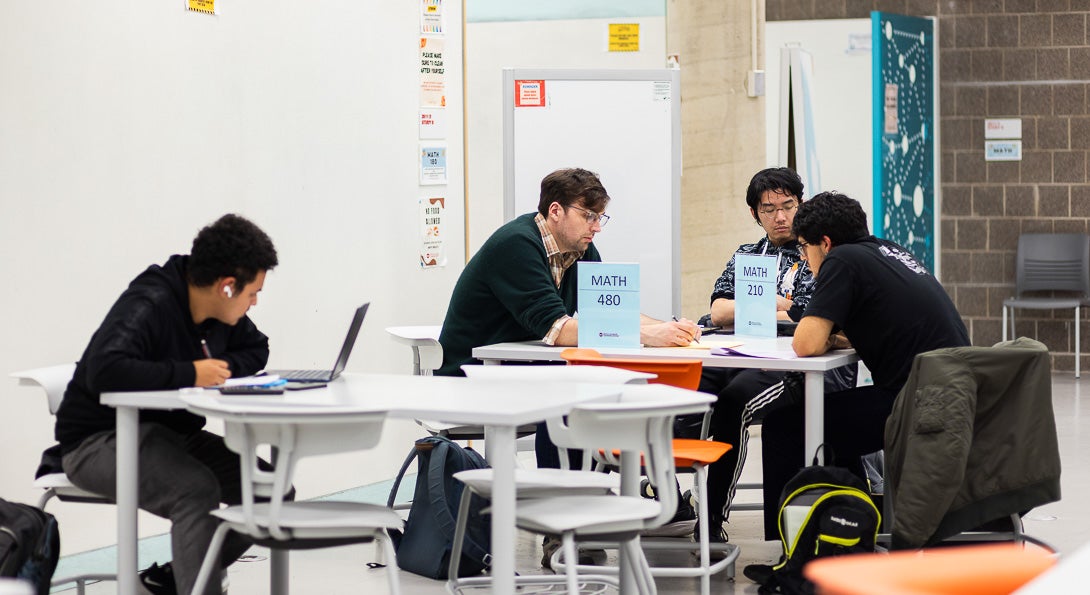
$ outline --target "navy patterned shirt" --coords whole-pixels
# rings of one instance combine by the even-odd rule
[[[777,294],[793,301],[791,318],[797,320],[795,313],[800,315],[809,302],[815,282],[814,278],[807,264],[801,259],[798,242],[792,239],[779,247],[773,246],[766,236],[756,243],[742,244],[731,258],[722,274],[715,283],[710,302],[722,298],[735,300],[735,255],[740,254],[751,254],[771,256],[779,256],[779,266],[777,278]]]

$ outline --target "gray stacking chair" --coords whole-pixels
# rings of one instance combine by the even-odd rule
[[[1025,234],[1019,237],[1016,265],[1015,296],[1003,301],[1003,341],[1008,340],[1008,309],[1010,313],[1010,333],[1015,337],[1013,309],[1074,309],[1075,357],[1075,377],[1080,378],[1081,339],[1079,322],[1081,306],[1090,303],[1090,234]],[[1069,295],[1053,296],[1051,292],[1063,292]],[[1045,295],[1027,295],[1042,292],[1049,292]]]

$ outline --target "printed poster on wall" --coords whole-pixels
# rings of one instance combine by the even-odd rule
[[[446,266],[447,261],[444,243],[443,226],[445,214],[445,199],[441,197],[420,198],[419,202],[421,211],[422,231],[420,257],[420,266],[425,269]]]
[[[936,272],[937,259],[936,230],[937,226],[935,156],[934,20],[877,12],[871,12],[873,48],[873,164],[874,234],[902,245],[932,272]]]
[[[607,47],[609,52],[639,52],[639,23],[620,24],[610,23],[608,26],[608,38]]]
[[[215,0],[186,0],[186,6],[187,10],[211,15],[215,15]]]
[[[421,0],[421,9],[420,34],[442,35],[444,31],[443,27],[442,0]]]
[[[447,182],[446,146],[438,144],[422,144],[420,151],[420,185],[440,185],[448,183]]]
[[[419,58],[420,62],[420,106],[425,107],[445,107],[445,84],[444,39],[440,37],[421,37]]]
[[[545,107],[545,80],[515,80],[515,107]]]

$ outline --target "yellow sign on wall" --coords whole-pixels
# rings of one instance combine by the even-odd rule
[[[187,0],[187,6],[188,10],[208,14],[215,14],[215,0]]]
[[[609,24],[608,51],[613,52],[635,52],[639,51],[639,24],[613,24]]]

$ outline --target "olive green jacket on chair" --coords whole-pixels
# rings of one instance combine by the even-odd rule
[[[918,548],[977,527],[986,522],[1028,510],[1060,499],[1060,461],[1051,396],[1051,362],[1046,345],[1024,337],[990,347],[965,347],[941,349],[917,355],[908,380],[896,400],[885,428],[886,496],[891,499],[893,545],[897,548]]]

